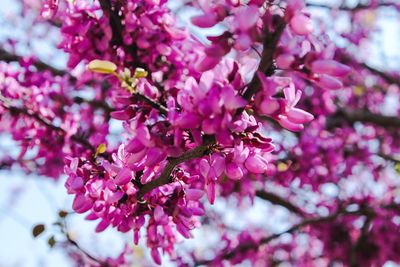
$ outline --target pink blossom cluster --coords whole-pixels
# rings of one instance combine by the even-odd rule
[[[337,262],[349,267],[355,262],[362,266],[382,265],[388,260],[399,262],[399,239],[392,233],[399,230],[397,182],[391,179],[396,172],[389,168],[400,164],[394,156],[400,149],[396,117],[400,113],[399,106],[392,117],[382,117],[381,111],[390,96],[399,97],[399,87],[396,79],[357,62],[344,48],[337,48],[311,14],[305,1],[232,1],[189,1],[182,8],[195,8],[201,12],[191,18],[191,23],[198,28],[222,27],[224,31],[216,36],[208,36],[205,43],[187,28],[181,27],[166,0],[88,1],[84,0],[66,1],[45,0],[41,8],[41,18],[59,25],[62,39],[58,45],[68,56],[67,71],[59,71],[44,64],[36,58],[18,58],[18,64],[0,62],[0,132],[10,133],[20,148],[18,158],[10,160],[27,170],[58,179],[63,171],[67,177],[65,187],[73,197],[72,209],[79,214],[86,213],[86,219],[98,221],[96,233],[112,227],[123,233],[130,233],[134,244],[144,241],[154,262],[159,265],[164,254],[180,265],[202,264],[216,266],[239,264],[246,260],[257,266],[267,266],[285,262],[298,266],[325,266]],[[175,248],[181,240],[194,237],[192,231],[211,221],[207,206],[233,198],[241,205],[247,200],[264,199],[295,213],[294,227],[281,234],[259,227],[250,226],[234,235],[227,225],[219,223],[222,233],[209,261],[191,252],[186,256]],[[350,42],[357,45],[371,34],[374,21],[366,26],[361,23],[365,18],[362,14],[375,9],[376,0],[363,11],[356,10],[353,19],[358,22],[350,31]],[[107,266],[121,266],[126,264],[124,253],[115,260],[106,259]],[[375,183],[383,183],[388,196],[380,196],[371,189]],[[284,187],[285,197],[264,192]],[[323,190],[327,185],[336,188],[333,198]],[[81,256],[71,251],[71,257],[81,264]],[[111,133],[115,124],[122,126],[116,136]],[[352,183],[359,185],[351,195]]]

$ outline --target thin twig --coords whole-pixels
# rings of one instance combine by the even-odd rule
[[[208,138],[206,137],[203,144],[184,153],[180,156],[175,158],[168,158],[168,162],[164,169],[158,178],[148,183],[141,187],[138,193],[138,198],[140,198],[147,193],[160,186],[165,185],[172,182],[171,174],[175,167],[180,164],[189,160],[202,157],[208,153],[211,147],[215,142],[214,138],[210,137]]]
[[[354,124],[356,122],[371,123],[380,126],[390,128],[400,128],[400,118],[397,116],[386,116],[379,114],[372,113],[368,111],[364,110],[353,110],[351,111],[339,108],[337,112],[327,119],[326,125],[327,129],[332,129],[338,127],[344,123]]]
[[[60,76],[69,75],[70,79],[72,80],[76,80],[76,78],[66,71],[64,70],[59,69],[44,62],[38,59],[35,59],[32,64],[40,71],[50,71],[52,74],[56,76]],[[11,53],[2,48],[0,48],[0,61],[3,61],[8,63],[13,62],[20,62],[23,60],[23,56]]]
[[[206,265],[212,264],[216,260],[223,259],[228,260],[232,258],[239,253],[245,252],[249,250],[258,249],[262,245],[264,245],[280,237],[285,234],[293,233],[301,229],[306,226],[311,225],[322,223],[330,222],[335,220],[339,217],[345,215],[364,215],[364,211],[360,210],[354,211],[347,211],[344,209],[339,209],[338,211],[330,215],[316,218],[305,219],[299,223],[294,225],[288,229],[279,233],[273,234],[269,236],[262,238],[259,242],[255,243],[245,243],[240,245],[224,255],[218,256],[214,259],[208,260],[204,260],[196,261],[195,266]]]
[[[10,114],[22,114],[35,120],[47,128],[53,131],[58,133],[62,136],[66,136],[66,131],[63,129],[59,127],[54,125],[47,119],[42,117],[36,112],[27,109],[14,106],[12,104],[8,99],[1,95],[0,96],[0,102],[2,106],[6,109],[10,111]],[[88,149],[92,152],[95,152],[96,150],[87,140],[87,139],[80,137],[76,135],[72,135],[71,138],[74,142],[75,141]]]
[[[269,32],[266,25],[266,35],[264,39],[263,46],[263,50],[260,65],[259,63],[258,71],[266,74],[267,76],[271,76],[274,72],[274,54],[279,41],[282,34],[286,26],[286,24],[282,18],[280,18],[280,22],[277,25],[275,31]],[[247,88],[247,89],[243,95],[243,97],[248,103],[252,97],[260,88],[260,82],[256,73]]]
[[[278,195],[274,194],[273,193],[261,190],[257,190],[259,191],[256,191],[256,196],[261,199],[271,202],[273,204],[281,206],[294,213],[302,217],[306,216],[305,212],[300,208],[295,205],[294,204]]]
[[[349,6],[342,5],[338,6],[332,6],[324,4],[318,3],[306,3],[307,7],[320,8],[322,8],[332,10],[337,10],[349,12],[354,12],[362,10],[369,9],[385,7],[395,7],[396,5],[395,3],[387,2],[378,2],[380,3],[369,5],[360,3],[353,7]]]

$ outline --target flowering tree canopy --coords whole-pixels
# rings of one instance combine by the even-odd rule
[[[163,260],[177,266],[227,266],[246,263],[258,266],[381,266],[389,261],[400,263],[400,117],[400,76],[385,64],[375,67],[369,63],[370,50],[378,33],[379,17],[383,10],[399,19],[400,5],[398,0],[330,1],[326,4],[300,0],[213,0],[179,1],[147,0],[20,0],[22,19],[29,22],[28,38],[1,39],[0,58],[0,132],[14,139],[19,155],[2,154],[0,165],[2,169],[18,166],[28,173],[33,173],[65,183],[66,192],[74,197],[70,212],[60,211],[59,229],[65,236],[64,240],[49,240],[50,246],[58,245],[66,250],[77,266],[124,266],[140,260],[131,247],[140,244],[151,257],[142,259],[142,265],[162,264]],[[95,231],[99,233],[110,227],[131,236],[126,248],[118,258],[95,257],[72,238],[64,224],[71,211],[98,223]],[[65,69],[56,68],[53,59],[41,60],[26,44],[49,35],[56,41],[57,53],[64,53],[67,60]],[[257,202],[268,208],[259,210],[265,224],[254,224],[250,218],[242,222],[241,213]],[[269,226],[280,223],[275,210],[285,210],[284,229],[277,231]],[[240,223],[225,220],[224,213],[232,210]],[[34,227],[34,236],[46,230],[41,224]],[[193,237],[194,245],[184,246]]]

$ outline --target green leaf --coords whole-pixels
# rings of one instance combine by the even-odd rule
[[[147,77],[148,73],[147,71],[142,68],[136,68],[135,70],[134,77],[137,78],[143,78]]]
[[[43,224],[38,224],[34,226],[32,230],[33,237],[35,238],[41,234],[45,231],[45,225]]]
[[[399,175],[400,173],[400,163],[396,163],[398,164],[395,164],[395,170]]]
[[[68,213],[68,212],[64,210],[60,210],[58,214],[58,215],[60,218],[64,218],[67,217]]]
[[[105,153],[107,148],[106,146],[107,145],[103,143],[99,145],[96,151],[95,156],[96,157],[100,154],[101,154]]]
[[[53,236],[51,236],[48,240],[48,244],[52,249],[56,243],[55,237]]]

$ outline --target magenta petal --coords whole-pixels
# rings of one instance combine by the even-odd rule
[[[108,221],[104,219],[97,225],[97,226],[95,230],[98,233],[104,231],[109,225],[109,221]]]
[[[125,151],[129,152],[130,153],[136,153],[144,149],[144,145],[138,140],[136,139],[132,139],[125,147]]]
[[[68,180],[69,184],[69,188],[74,190],[78,190],[84,186],[84,183],[82,178],[78,176],[77,176],[73,175],[75,176],[70,176]]]
[[[264,173],[267,169],[267,161],[259,155],[257,154],[253,154],[248,157],[245,163],[245,165],[246,169],[253,173],[259,174]]]
[[[153,166],[160,162],[164,158],[165,154],[165,152],[163,153],[160,148],[154,147],[156,148],[150,148],[147,153],[145,164],[148,167]]]
[[[156,264],[161,265],[161,257],[159,252],[157,248],[152,248],[151,251],[151,256]]]
[[[187,189],[186,192],[186,199],[188,200],[197,201],[204,195],[204,191],[197,189]]]
[[[157,206],[154,210],[154,220],[159,224],[164,224],[168,223],[168,218],[166,214],[164,212],[162,207],[161,206]]]
[[[215,175],[218,177],[220,177],[224,171],[225,169],[225,158],[217,154],[213,154],[212,157],[211,162],[211,166],[215,172]]]
[[[281,117],[278,121],[279,124],[286,129],[290,130],[291,131],[297,132],[303,130],[304,128],[303,124],[296,123],[292,122],[286,117]]]
[[[263,115],[272,115],[277,112],[280,108],[280,105],[278,101],[273,99],[267,99],[262,102],[259,108],[260,113]]]
[[[310,18],[304,15],[304,14],[298,13],[300,14],[296,14],[292,19],[291,18],[290,25],[293,31],[297,34],[301,35],[305,35],[310,34],[313,30],[312,22],[311,22]]]
[[[119,110],[121,111],[114,111],[110,113],[110,116],[115,119],[118,120],[128,120],[132,117],[124,110]]]
[[[213,57],[205,56],[200,62],[195,65],[195,69],[200,72],[204,72],[213,68],[220,62],[221,58],[222,57]]]
[[[99,218],[95,213],[92,213],[88,214],[85,218],[85,220],[97,220]]]
[[[148,147],[152,147],[154,144],[152,140],[151,134],[146,126],[143,126],[137,129],[137,133],[136,137],[144,146]]]
[[[279,55],[276,59],[276,63],[278,68],[283,69],[288,69],[290,68],[292,63],[295,61],[295,57],[293,55],[287,54],[281,54],[283,55]]]
[[[193,17],[191,19],[192,24],[196,25],[197,27],[204,28],[208,28],[212,27],[219,22],[216,14],[214,12],[210,12],[205,14]]]
[[[322,74],[326,74],[334,76],[344,76],[348,74],[351,70],[351,68],[334,60],[315,60],[311,65],[311,70],[313,73]]]
[[[183,223],[179,222],[176,225],[177,230],[182,236],[186,238],[186,239],[191,238],[191,235],[189,231],[190,229],[187,228]]]
[[[133,176],[133,172],[129,168],[125,167],[119,172],[115,179],[115,183],[118,185],[123,185],[127,184],[131,180]]]
[[[230,179],[237,180],[241,179],[243,176],[243,172],[242,170],[237,164],[233,163],[228,163],[226,169],[226,174]]]
[[[258,7],[254,5],[250,5],[248,6],[244,6],[239,10],[235,16],[235,19],[236,27],[243,31],[247,31],[248,30],[255,25],[259,17],[258,11]]]
[[[179,126],[180,127],[184,129],[193,129],[198,128],[198,127],[200,123],[200,119],[198,115],[194,113],[188,112],[186,112],[182,114],[181,115],[178,119],[177,122]]]
[[[201,173],[203,177],[207,177],[210,169],[210,165],[207,160],[203,158],[203,159],[200,160],[199,165],[200,173]]]
[[[303,110],[296,108],[291,108],[288,113],[287,111],[287,116],[290,121],[296,123],[300,124],[307,123],[313,120],[314,118],[315,117],[311,114]]]
[[[216,195],[214,194],[216,193],[215,190],[215,183],[213,182],[209,182],[206,187],[207,191],[207,196],[210,203],[210,204],[214,204]]]
[[[328,75],[322,74],[321,76],[320,74],[319,81],[316,83],[320,86],[324,88],[335,90],[339,89],[343,87],[343,85],[341,81],[333,77]]]
[[[140,231],[138,229],[134,229],[134,238],[133,236],[134,244],[137,245],[138,245],[140,237]]]
[[[83,194],[80,194],[76,195],[73,202],[72,207],[77,213],[83,213],[87,211],[92,207],[92,203],[89,198],[86,198]]]

